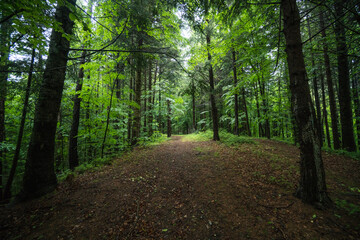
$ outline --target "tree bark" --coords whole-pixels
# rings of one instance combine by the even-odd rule
[[[148,92],[149,90],[148,97],[148,114],[147,112],[148,120],[148,135],[150,138],[153,134],[153,115],[152,110],[153,106],[152,99],[152,63],[150,59],[149,64],[149,69],[148,86]]]
[[[281,0],[281,8],[284,18],[284,32],[286,43],[286,47],[287,59],[290,77],[290,89],[294,101],[293,112],[296,123],[299,129],[300,143],[300,182],[296,194],[300,198],[305,202],[324,207],[331,202],[328,196],[325,181],[325,174],[323,165],[319,140],[315,130],[314,121],[314,109],[311,100],[310,91],[306,76],[306,72],[304,58],[302,50],[302,44],[300,32],[300,18],[298,9],[296,4],[296,0]]]
[[[40,196],[54,190],[57,184],[57,180],[54,170],[54,155],[55,135],[57,123],[57,118],[60,107],[67,63],[70,41],[63,36],[63,34],[72,34],[73,22],[69,19],[70,8],[59,4],[56,9],[55,20],[61,23],[63,33],[53,29],[51,36],[49,48],[49,53],[43,78],[43,82],[39,94],[35,110],[33,129],[29,145],[23,180],[23,185],[18,200],[24,200]],[[69,3],[74,5],[76,0],[68,0]]]
[[[144,111],[143,109],[144,115],[144,126],[143,124],[144,128],[143,131],[147,132],[147,107],[148,109],[147,104],[147,76],[146,65],[144,68],[144,82],[143,80],[144,88],[144,95],[145,93],[144,102]]]
[[[261,137],[263,136],[263,130],[261,122],[260,108],[259,104],[258,93],[258,89],[256,81],[255,83],[255,87],[254,85],[255,93],[256,105],[257,109],[258,125],[258,136]]]
[[[238,114],[239,109],[238,104],[238,97],[237,90],[234,95],[234,99],[235,103],[234,108],[235,120],[235,124],[234,133],[235,135],[239,135],[239,118]],[[233,69],[234,85],[235,89],[237,86],[237,76],[236,59],[236,54],[234,50],[232,52],[232,59]]]
[[[168,98],[167,103],[167,113],[168,111],[167,118],[167,136],[168,138],[171,137],[172,132],[171,119],[171,110],[170,101]]]
[[[264,110],[265,124],[264,129],[265,137],[269,139],[270,139],[270,126],[268,112],[268,106],[266,93],[264,77],[263,78],[263,73],[262,75],[262,79],[261,83],[259,80],[259,85],[262,101]],[[261,72],[261,67],[260,70]]]
[[[130,62],[130,78],[129,89],[130,87],[129,101],[132,102],[133,100],[133,98],[134,84],[133,84],[135,76],[133,75],[135,75],[133,63],[133,59],[131,59]],[[127,137],[129,141],[130,142],[131,142],[132,136],[131,137],[132,129],[132,124],[133,120],[132,117],[132,112],[129,108],[128,115],[127,133]]]
[[[76,92],[74,98],[74,102],[72,118],[72,124],[69,136],[69,151],[68,160],[70,169],[72,170],[79,165],[78,148],[78,130],[79,128],[80,116],[81,100],[80,95],[82,88],[83,81],[84,75],[84,68],[80,67],[78,75],[78,77],[76,85]],[[84,50],[80,61],[80,64],[85,64],[85,57],[86,53]]]
[[[5,156],[6,151],[2,144],[4,144],[6,139],[5,128],[5,106],[7,91],[7,85],[9,64],[10,48],[11,23],[12,22],[8,21],[1,24],[1,28],[0,43],[1,43],[0,50],[0,105],[0,200],[2,200],[3,194],[3,167]]]
[[[192,119],[193,131],[196,131],[197,130],[196,117],[196,111],[195,94],[195,85],[193,77],[192,79],[191,93],[192,99]]]
[[[107,117],[106,124],[105,128],[104,135],[101,147],[101,158],[105,157],[104,156],[104,152],[106,140],[108,129],[110,121],[110,116],[112,105],[113,94],[115,90],[116,80],[118,77],[117,75],[116,79],[115,79],[111,89],[111,94],[110,101],[107,113]]]
[[[248,136],[251,136],[250,122],[249,119],[247,107],[245,92],[245,90],[246,89],[242,88],[242,100],[244,108],[246,120],[246,127]]]
[[[321,115],[320,100],[319,98],[317,74],[315,70],[316,66],[315,63],[313,50],[311,49],[311,54],[310,56],[312,65],[313,79],[313,87],[315,100],[316,112],[316,119],[314,119],[316,123],[316,127],[319,138],[319,140],[322,147],[323,144],[323,129],[321,125]],[[312,47],[312,35],[311,30],[309,17],[307,20],[308,32],[310,40],[311,47]]]
[[[215,141],[220,141],[219,132],[218,113],[216,105],[215,96],[214,77],[213,73],[213,69],[211,61],[210,45],[211,43],[210,33],[208,30],[206,36],[207,46],[209,66],[209,73],[210,91],[210,95],[211,111],[212,115],[213,131],[213,140]]]
[[[335,98],[331,69],[329,56],[328,53],[328,48],[326,40],[326,36],[324,20],[322,11],[320,11],[320,16],[319,14],[320,22],[320,28],[322,29],[321,33],[323,41],[323,49],[325,65],[326,76],[328,88],[329,100],[330,109],[331,121],[333,140],[334,149],[339,149],[340,147],[340,142],[338,126],[338,116]]]
[[[345,30],[341,18],[335,24],[335,30],[337,51],[338,69],[339,91],[340,118],[341,122],[342,132],[342,146],[344,150],[351,151],[356,151],[356,146],[354,137],[354,133],[351,100],[350,83],[349,70],[349,66],[347,57],[348,53],[346,42]],[[338,17],[343,16],[343,0],[335,0],[335,12]]]
[[[133,108],[134,116],[132,126],[132,136],[131,145],[134,146],[137,144],[140,136],[141,120],[141,100],[142,72],[142,57],[140,52],[138,55],[137,53],[136,66],[135,87],[135,98],[134,96],[135,103],[139,106],[137,106]],[[138,47],[140,50],[143,44],[143,40],[139,38]]]
[[[30,91],[33,73],[35,56],[35,48],[33,48],[28,76],[27,86],[24,101],[24,105],[23,107],[21,120],[18,135],[16,147],[10,171],[4,191],[3,198],[7,199],[11,198],[11,188],[13,180],[14,179],[17,166],[19,158],[22,140],[25,124],[30,94]]]
[[[358,74],[354,74],[354,76],[352,80],[353,99],[354,103],[355,121],[357,133],[357,141],[359,147],[360,145],[360,105],[359,96],[358,79],[357,81]]]
[[[324,76],[322,72],[320,75],[321,86],[322,96],[323,114],[323,119],[325,124],[325,128],[327,143],[329,148],[331,148],[331,144],[329,128],[327,112],[327,108],[326,99],[325,91]]]

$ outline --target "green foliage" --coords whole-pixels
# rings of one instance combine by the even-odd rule
[[[220,142],[223,143],[228,146],[235,146],[239,144],[246,144],[244,143],[250,144],[254,144],[255,142],[251,139],[253,138],[242,136],[237,136],[233,134],[227,132],[223,130],[219,131],[220,137]],[[207,130],[203,132],[198,132],[183,136],[183,141],[207,141],[212,140],[213,136],[213,132],[211,130]]]
[[[336,199],[335,203],[337,206],[338,207],[343,209],[347,211],[349,215],[355,214],[359,214],[360,212],[360,206],[352,203],[350,203],[345,200]]]
[[[360,152],[358,151],[354,152],[350,152],[345,150],[340,149],[340,150],[329,149],[329,148],[325,146],[323,149],[324,150],[330,153],[344,156],[352,158],[358,161],[360,161]]]

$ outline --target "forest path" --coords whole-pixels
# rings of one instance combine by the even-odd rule
[[[298,150],[293,146],[275,141],[257,140],[257,144],[243,144],[236,147],[229,147],[212,141],[202,142],[189,142],[176,135],[171,140],[157,146],[137,148],[118,159],[110,166],[72,178],[59,185],[56,192],[37,200],[16,206],[14,209],[2,209],[0,239],[321,239],[357,239],[360,235],[354,226],[360,226],[359,214],[348,216],[340,212],[336,212],[341,218],[335,217],[334,210],[320,211],[306,205],[292,196],[298,179]],[[360,163],[348,158],[325,154],[325,164],[328,168],[327,173],[332,176],[327,183],[331,192],[344,192],[346,187],[339,184],[339,179],[353,186],[360,187],[359,179]]]

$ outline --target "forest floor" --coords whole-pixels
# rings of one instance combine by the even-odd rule
[[[296,147],[282,142],[261,139],[252,144],[243,144],[233,147],[211,141],[203,142],[185,141],[184,137],[177,136],[157,146],[137,148],[117,159],[109,166],[71,178],[61,183],[55,192],[44,197],[9,208],[0,208],[0,239],[202,239],[360,239],[360,162],[347,157],[324,153],[323,157],[326,170],[328,190],[335,206],[326,210],[320,210],[303,203],[292,195],[296,187],[299,177],[298,167],[299,153]]]

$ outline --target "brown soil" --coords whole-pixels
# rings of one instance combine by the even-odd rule
[[[280,142],[265,140],[257,140],[257,144],[245,144],[235,147],[228,147],[215,142],[184,142],[177,136],[157,147],[138,148],[114,161],[112,165],[72,178],[60,184],[56,192],[36,200],[0,210],[0,239],[7,239],[239,239],[360,239],[360,216],[358,212],[352,214],[336,207],[326,210],[318,210],[292,196],[299,178],[298,169],[299,153],[296,147]],[[346,199],[348,203],[360,205],[358,192],[350,191],[349,187],[360,187],[360,166],[359,162],[349,158],[324,153],[324,164],[326,168],[328,188],[331,199]]]

